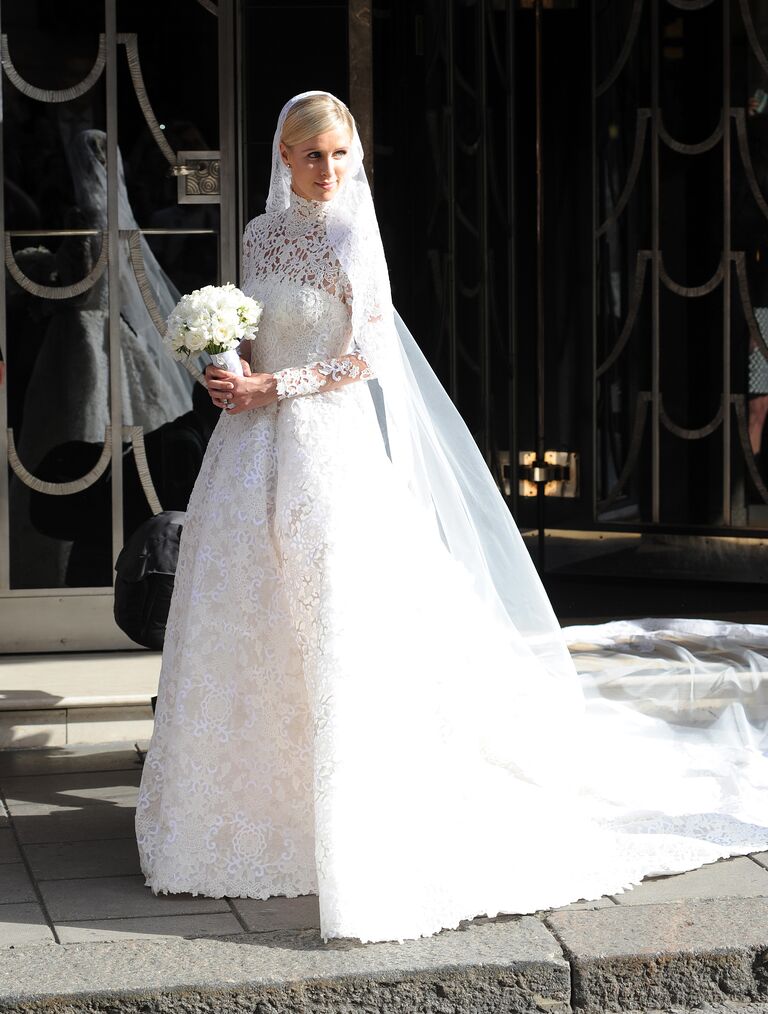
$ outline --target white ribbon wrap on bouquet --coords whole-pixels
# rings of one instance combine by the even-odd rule
[[[213,365],[217,367],[239,375],[243,377],[243,371],[239,353],[238,351],[233,349],[220,353],[210,353]]]

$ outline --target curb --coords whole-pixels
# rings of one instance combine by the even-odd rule
[[[571,1009],[589,1014],[606,1011],[646,1010],[672,1007],[695,1008],[714,1003],[768,1001],[768,897],[681,901],[651,905],[622,905],[590,910],[565,910],[543,915],[543,922],[558,941],[571,970]]]
[[[81,1014],[101,1012],[211,1014],[250,1011],[260,1014],[369,1014],[374,1011],[409,1014],[421,1011],[445,1014],[498,1014],[505,1011],[569,1014],[570,970],[555,939],[537,918],[527,917],[477,924],[413,941],[362,945],[352,941],[333,941],[324,945],[316,930],[275,932],[211,938],[39,945],[7,952],[0,960],[0,1012]]]
[[[561,911],[534,916],[476,920],[457,929],[414,941],[362,945],[352,940],[323,943],[316,929],[225,936],[39,945],[9,950],[0,958],[0,1012],[22,1014],[93,1014],[119,1011],[123,1014],[316,1014],[528,1014],[593,1014],[597,1012],[689,1009],[721,1004],[768,1002],[768,898],[754,898]]]

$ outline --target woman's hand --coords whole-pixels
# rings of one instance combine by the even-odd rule
[[[229,400],[234,387],[233,380],[238,379],[237,375],[208,363],[204,371],[208,392],[214,405],[220,408],[224,408]],[[250,364],[241,356],[240,361],[244,376],[248,378],[251,374]]]
[[[206,368],[205,375],[210,395],[214,404],[226,410],[229,415],[267,405],[277,400],[276,379],[273,374],[252,374],[248,363],[241,359],[244,373],[242,377],[209,364]]]

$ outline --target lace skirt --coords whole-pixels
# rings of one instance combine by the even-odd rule
[[[252,898],[318,893],[323,939],[401,940],[430,934],[478,915],[529,912],[621,891],[650,874],[679,872],[726,855],[768,847],[768,830],[743,827],[730,837],[700,820],[721,798],[717,756],[702,777],[699,755],[681,755],[670,740],[663,770],[656,766],[629,806],[620,805],[621,754],[634,771],[659,748],[646,727],[638,730],[632,757],[615,717],[589,716],[578,693],[556,702],[522,638],[511,642],[476,601],[469,576],[448,556],[430,521],[395,481],[365,384],[355,385],[219,420],[190,500],[166,636],[155,722],[139,792],[136,829],[142,871],[151,890]],[[585,781],[578,762],[588,742],[597,758],[612,757],[607,781],[595,766]],[[661,810],[648,816],[656,798]]]

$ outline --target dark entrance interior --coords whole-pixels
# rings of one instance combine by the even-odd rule
[[[421,0],[416,4],[376,3],[374,10],[375,183],[396,304],[459,406],[509,498],[563,621],[642,615],[730,616],[763,621],[768,617],[768,487],[765,440],[768,277],[768,5],[761,2],[676,4],[655,0],[533,3]],[[521,452],[536,464],[545,453],[554,468],[539,482],[519,465]],[[541,129],[537,135],[537,78]]]

